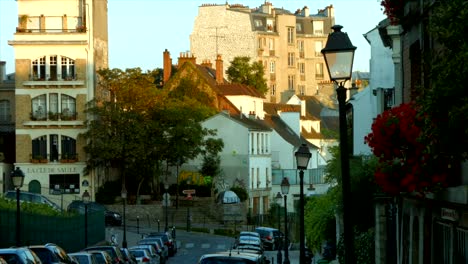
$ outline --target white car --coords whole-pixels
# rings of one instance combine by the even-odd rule
[[[136,248],[134,249],[129,249],[130,253],[134,254],[133,255],[136,259],[138,264],[160,264],[159,257],[160,256],[154,257],[152,257],[151,254],[148,249],[142,248]]]
[[[159,254],[156,251],[154,247],[155,246],[149,245],[139,245],[128,248],[130,251],[134,250],[143,249],[147,251],[148,251],[149,255],[151,258],[152,260],[153,258],[156,264],[160,264],[161,263],[161,259]]]

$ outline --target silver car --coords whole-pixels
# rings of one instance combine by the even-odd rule
[[[159,259],[160,258],[155,258],[151,256],[150,252],[146,249],[142,248],[138,249],[131,249],[129,250],[137,260],[137,264],[160,264]]]
[[[98,262],[96,258],[96,256],[91,253],[87,252],[77,252],[75,253],[71,253],[67,254],[71,257],[74,257],[78,262],[80,264],[98,264]]]
[[[134,250],[143,249],[148,251],[151,258],[155,259],[154,261],[158,264],[162,263],[161,262],[161,259],[158,253],[155,251],[154,246],[150,245],[138,245],[136,246],[130,247],[129,250]]]

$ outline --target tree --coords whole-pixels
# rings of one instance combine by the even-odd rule
[[[268,89],[266,81],[264,77],[264,70],[263,66],[261,62],[256,62],[250,63],[250,58],[242,56],[243,57],[235,57],[226,72],[228,76],[228,80],[233,83],[238,83],[254,87],[257,91],[263,95],[267,93]]]
[[[221,172],[220,164],[221,160],[219,156],[219,152],[221,152],[224,147],[224,142],[220,139],[210,138],[206,140],[205,149],[203,157],[203,163],[200,172],[203,176],[207,176],[214,177],[218,176]]]

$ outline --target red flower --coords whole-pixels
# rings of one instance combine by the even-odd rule
[[[442,172],[440,165],[434,165],[434,161],[428,153],[425,153],[426,145],[422,142],[429,142],[432,140],[423,139],[421,128],[423,120],[416,111],[417,107],[413,102],[407,104],[403,104],[388,110],[377,116],[372,126],[372,132],[365,137],[365,141],[370,147],[375,156],[380,160],[375,175],[376,183],[381,187],[383,191],[392,194],[397,194],[401,192],[417,192],[422,193],[430,191],[436,187],[445,186],[446,174]]]
[[[405,0],[381,0],[381,5],[384,9],[383,12],[390,20],[391,25],[395,25],[399,23],[399,21],[403,15],[404,14],[404,10]]]

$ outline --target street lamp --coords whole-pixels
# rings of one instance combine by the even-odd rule
[[[127,195],[127,191],[124,184],[123,183],[121,192],[121,196],[123,203],[123,235],[122,248],[127,248],[126,229],[126,205]]]
[[[287,195],[289,192],[290,185],[288,179],[289,178],[284,177],[281,183],[281,191],[283,195],[284,199],[284,203],[285,221],[285,243],[284,247],[285,253],[285,258],[283,264],[288,264],[290,263],[289,258],[288,246],[289,246],[288,232],[287,203]]]
[[[165,232],[169,231],[168,230],[168,204],[170,200],[168,192],[169,186],[168,182],[167,181],[164,183],[164,187],[165,191],[163,202],[164,200],[165,206]]]
[[[280,204],[283,196],[282,196],[280,192],[279,191],[275,197],[276,204],[278,205],[277,211],[278,219],[278,230],[281,230],[280,225],[281,227],[280,220]],[[280,264],[282,263],[282,259],[281,246],[278,246],[277,261],[278,264]]]
[[[329,34],[325,48],[321,51],[323,54],[331,80],[337,84],[337,94],[339,106],[340,147],[341,168],[342,186],[343,214],[344,229],[345,261],[346,264],[355,264],[354,250],[353,226],[351,216],[352,210],[351,205],[350,177],[348,151],[347,133],[346,110],[345,106],[346,100],[346,88],[343,86],[346,81],[351,79],[354,54],[356,47],[352,45],[347,33],[341,32],[342,26],[336,25],[331,28],[335,31]]]
[[[187,232],[190,232],[191,224],[190,222],[191,218],[190,206],[188,203],[187,208]],[[190,188],[191,180],[191,178],[187,178],[187,188]],[[187,195],[187,198],[191,197],[189,196],[191,195]]]
[[[304,170],[307,169],[308,164],[311,157],[311,154],[306,144],[302,144],[299,148],[297,152],[295,152],[297,167],[300,171],[299,173],[300,179],[300,205],[299,203],[300,211],[300,218],[299,222],[300,228],[300,264],[305,264],[305,243],[304,208],[304,195],[303,186]]]
[[[16,198],[17,202],[16,217],[16,247],[20,247],[21,242],[20,237],[21,237],[20,232],[21,232],[20,227],[20,189],[23,185],[25,176],[22,170],[18,167],[17,166],[15,170],[11,172],[11,178],[14,186],[16,190]]]
[[[90,200],[90,195],[86,189],[85,191],[82,195],[82,200],[84,204],[85,208],[85,247],[89,246],[88,245],[88,204]]]

